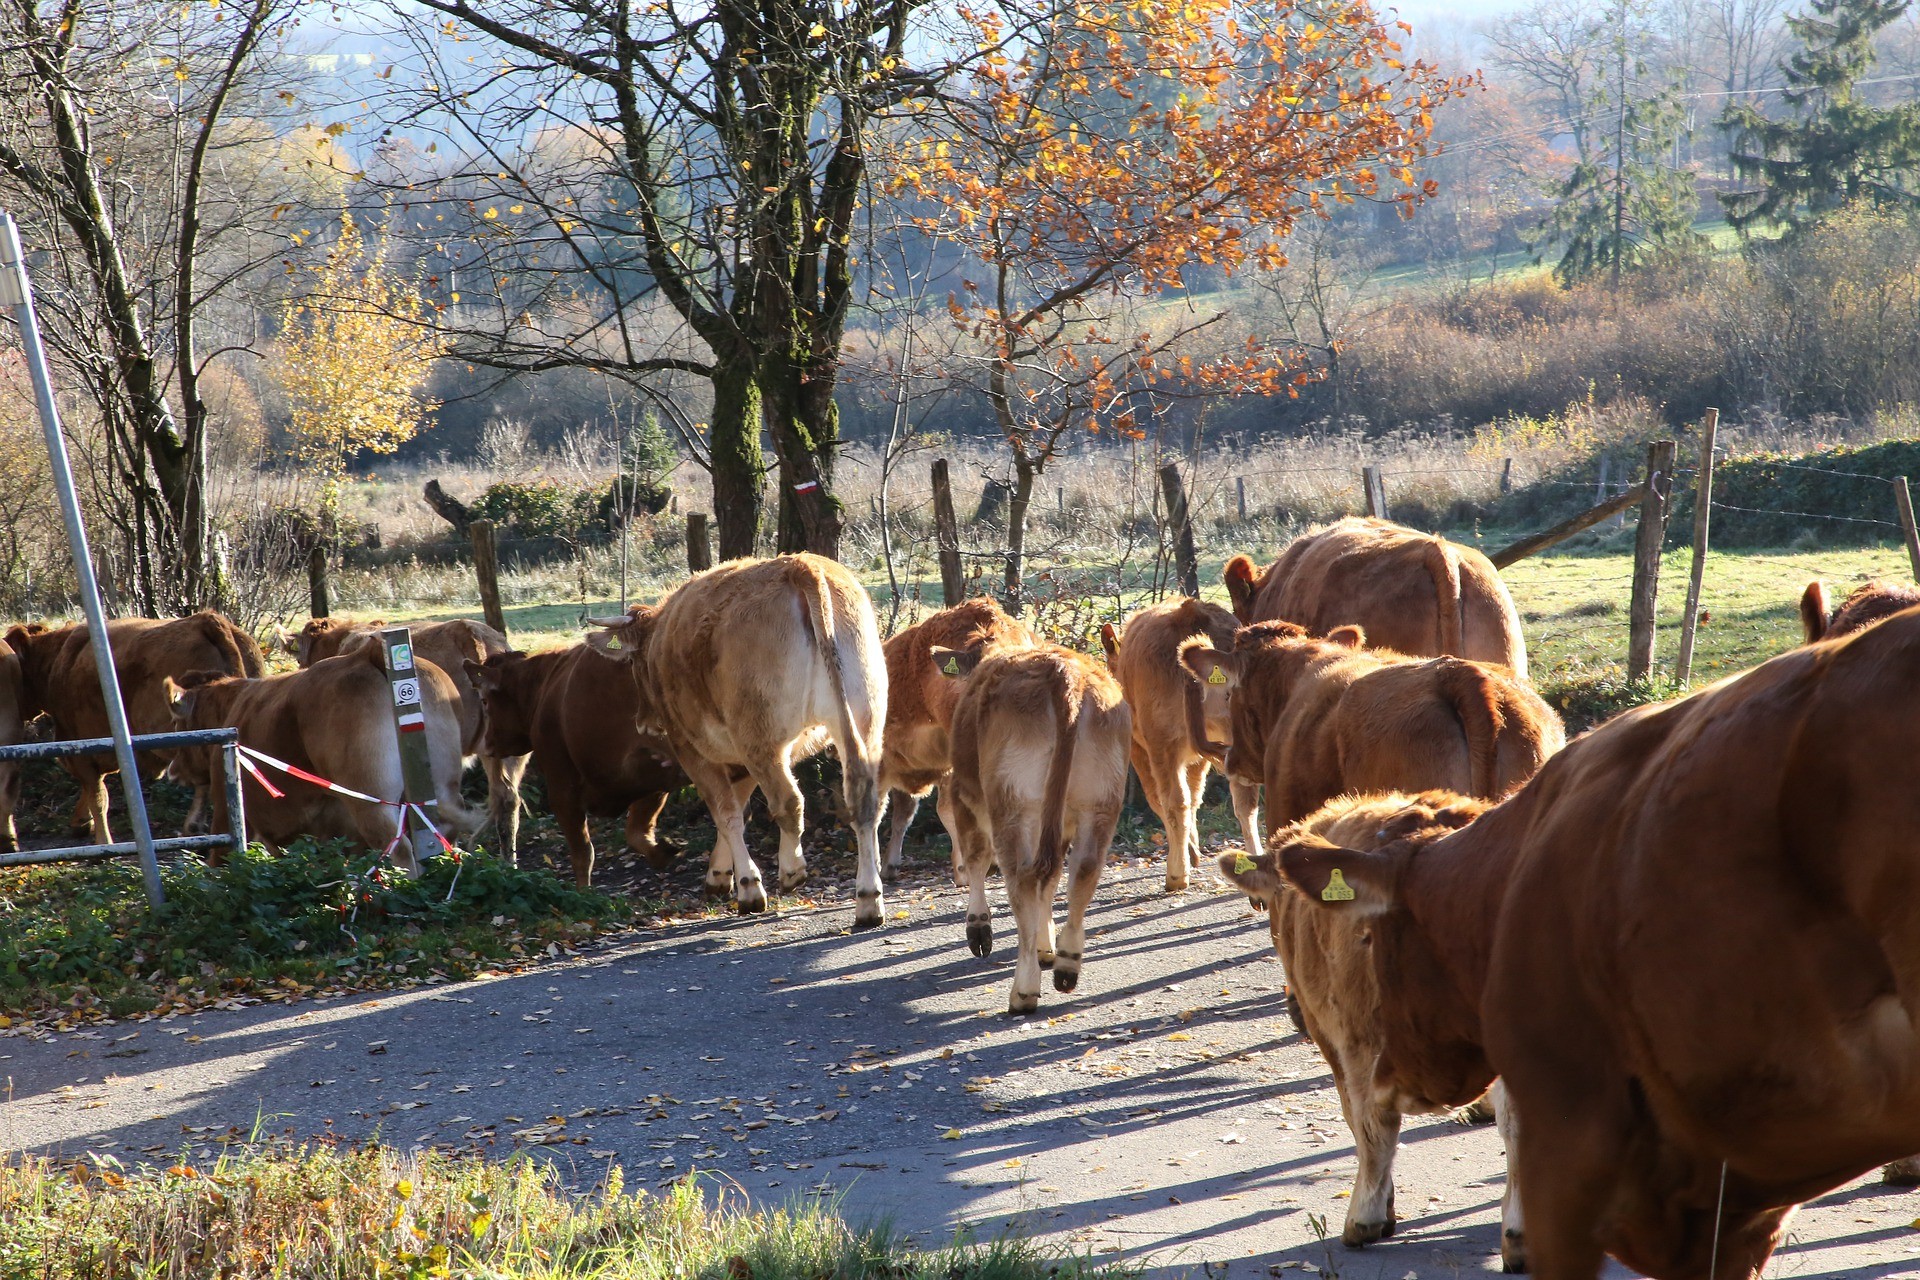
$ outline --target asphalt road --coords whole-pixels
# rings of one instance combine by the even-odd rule
[[[832,1194],[855,1221],[884,1218],[923,1241],[944,1240],[963,1222],[986,1234],[1009,1229],[1148,1262],[1157,1276],[1255,1276],[1331,1266],[1349,1280],[1497,1271],[1497,1207],[1504,1177],[1495,1133],[1434,1118],[1409,1122],[1398,1165],[1399,1234],[1360,1253],[1336,1243],[1353,1156],[1324,1065],[1286,1020],[1263,919],[1200,875],[1187,895],[1164,897],[1157,866],[1121,863],[1110,869],[1092,914],[1086,971],[1073,996],[1045,992],[1041,1017],[1006,1019],[1013,931],[996,892],[1001,945],[987,962],[969,957],[963,939],[964,897],[930,878],[890,895],[886,929],[854,936],[847,907],[705,922],[620,938],[588,955],[517,975],[371,998],[213,1012],[46,1038],[0,1038],[0,1151],[110,1152],[129,1162],[211,1157],[222,1142],[251,1134],[377,1136],[393,1146],[541,1152],[587,1189],[618,1161],[632,1184],[710,1169],[719,1185],[762,1202]],[[1858,1183],[1803,1211],[1769,1275],[1920,1276],[1920,1196]]]

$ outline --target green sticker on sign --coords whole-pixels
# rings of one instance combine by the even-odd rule
[[[1237,874],[1246,874],[1256,869],[1256,863],[1246,852],[1242,851],[1236,855],[1233,871]]]
[[[949,656],[943,669],[944,673],[949,676],[956,676],[960,673],[956,656]]]
[[[1228,683],[1222,667],[1214,666],[1207,679],[1208,685],[1220,686]]]
[[[1355,900],[1355,891],[1345,882],[1342,870],[1336,867],[1332,872],[1329,882],[1320,895],[1323,901],[1331,902]]]

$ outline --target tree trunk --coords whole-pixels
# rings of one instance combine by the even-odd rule
[[[1044,459],[1030,458],[1023,453],[1016,453],[1013,485],[1009,497],[1007,527],[1007,550],[1004,590],[1006,608],[1009,613],[1018,617],[1024,610],[1024,544],[1029,510],[1036,479],[1044,468]]]
[[[762,510],[761,478],[763,462],[760,438],[763,423],[762,398],[751,361],[735,359],[716,363],[712,377],[714,400],[710,439],[714,504],[718,538],[718,557],[722,561],[752,556],[755,552]]]

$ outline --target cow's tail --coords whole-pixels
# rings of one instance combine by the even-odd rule
[[[843,755],[842,767],[851,774],[857,761],[877,769],[878,753],[877,744],[869,744],[857,723],[847,695],[847,681],[843,665],[844,657],[835,624],[831,586],[820,572],[804,560],[796,558],[793,563],[794,584],[804,598],[808,619],[828,677],[839,719],[838,744]],[[870,679],[863,678],[868,703],[871,710],[875,694]]]
[[[1051,689],[1056,727],[1056,738],[1043,793],[1043,808],[1035,868],[1041,884],[1048,884],[1065,864],[1065,853],[1063,833],[1067,791],[1072,769],[1080,713],[1083,703],[1080,691],[1064,660],[1052,660]]]
[[[1830,608],[1828,593],[1823,580],[1815,579],[1808,583],[1801,597],[1799,607],[1806,644],[1821,640],[1825,635],[1829,624]]]
[[[1498,692],[1488,674],[1475,663],[1459,659],[1441,659],[1440,664],[1440,682],[1443,695],[1455,710],[1464,730],[1468,749],[1472,795],[1496,800],[1500,793],[1498,774],[1498,746],[1505,719]]]
[[[1426,551],[1426,565],[1435,588],[1439,654],[1462,655],[1462,616],[1463,601],[1458,560],[1444,539],[1433,538],[1428,541]]]
[[[264,672],[264,665],[256,643],[248,636],[244,645],[240,637],[244,635],[240,628],[222,615],[210,610],[196,614],[204,638],[221,653],[220,670],[227,675],[259,678]]]

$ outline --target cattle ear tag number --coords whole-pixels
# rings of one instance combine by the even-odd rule
[[[1236,874],[1246,874],[1256,869],[1256,863],[1246,852],[1242,851],[1237,854],[1234,864],[1234,870]]]
[[[1214,666],[1207,679],[1207,684],[1215,686],[1221,686],[1226,684],[1227,680],[1223,669],[1218,666]]]
[[[1328,884],[1323,888],[1320,896],[1324,902],[1353,901],[1356,896],[1355,891],[1345,882],[1342,870],[1334,867]]]
[[[621,642],[617,635],[609,633],[605,643],[605,648],[610,651],[616,651],[622,648]]]
[[[958,676],[959,672],[959,665],[956,656],[949,656],[943,668],[944,675],[953,676]]]

